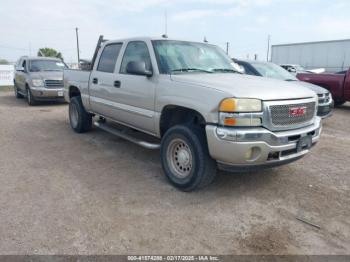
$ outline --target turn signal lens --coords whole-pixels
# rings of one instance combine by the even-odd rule
[[[261,118],[256,116],[254,118],[254,113],[249,114],[251,115],[250,118],[247,112],[245,116],[240,116],[240,115],[236,113],[236,114],[221,112],[219,115],[220,120],[219,121],[220,125],[225,126],[231,127],[238,126],[244,127],[245,126],[261,126],[262,122]]]
[[[235,112],[236,108],[236,100],[231,98],[227,99],[226,99],[221,102],[220,107],[220,111],[223,112]]]
[[[224,125],[227,126],[235,126],[236,124],[236,119],[234,118],[225,118],[224,121]]]

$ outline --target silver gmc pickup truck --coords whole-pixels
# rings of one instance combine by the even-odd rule
[[[69,110],[70,125],[78,133],[89,131],[93,123],[97,127],[149,149],[160,149],[161,162],[165,175],[174,186],[184,191],[190,191],[210,184],[215,177],[217,168],[232,171],[249,170],[264,167],[272,167],[291,162],[304,156],[319,139],[321,131],[321,120],[316,115],[318,103],[316,92],[284,81],[245,75],[236,72],[229,57],[218,47],[210,44],[157,38],[138,38],[104,41],[100,37],[91,65],[91,71],[64,70],[64,98],[70,103]]]

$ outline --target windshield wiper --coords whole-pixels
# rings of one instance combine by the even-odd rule
[[[231,73],[235,73],[242,74],[242,73],[236,70],[228,68],[216,68],[211,71],[213,72],[218,72]]]
[[[190,71],[199,72],[212,73],[212,71],[204,70],[205,69],[193,68],[181,68],[177,69],[171,70],[171,72],[192,72]]]

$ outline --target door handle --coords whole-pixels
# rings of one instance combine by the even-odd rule
[[[93,78],[92,84],[93,83],[94,84],[98,84],[98,78]]]
[[[119,88],[121,87],[121,82],[119,81],[114,81],[114,87]]]

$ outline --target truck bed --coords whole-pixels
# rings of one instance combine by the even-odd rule
[[[76,69],[66,69],[65,68],[63,77],[64,81],[64,93],[65,99],[68,103],[69,101],[69,96],[68,91],[70,86],[75,86],[80,88],[80,90],[88,90],[89,79],[90,77],[91,71],[82,70]]]

